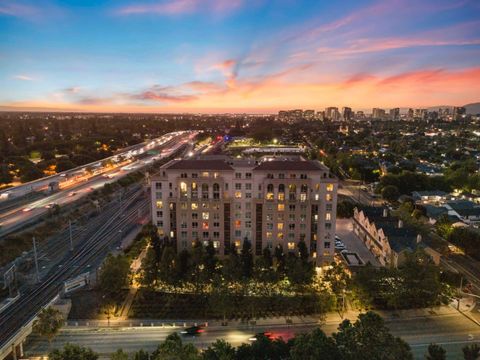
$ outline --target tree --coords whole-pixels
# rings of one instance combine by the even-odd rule
[[[341,359],[348,360],[394,359],[408,360],[413,358],[409,345],[401,339],[390,334],[389,330],[385,325],[383,320],[377,313],[370,312],[359,315],[358,320],[352,324],[349,320],[345,320],[339,325],[338,332],[333,334],[334,339],[340,352]]]
[[[50,345],[55,336],[56,336],[64,323],[64,319],[62,313],[58,310],[51,307],[43,309],[38,315],[35,321],[33,326],[36,331],[42,336],[46,337]]]
[[[121,349],[119,349],[114,353],[110,356],[110,359],[112,360],[128,360],[129,357],[128,354]]]
[[[229,343],[222,339],[218,339],[203,352],[202,356],[204,360],[235,360],[235,348]]]
[[[172,246],[165,246],[163,251],[159,265],[159,279],[164,282],[168,284],[174,283],[175,273],[175,264],[176,256],[175,251]]]
[[[428,360],[445,360],[446,358],[446,350],[441,346],[437,344],[433,343],[431,343],[428,347],[426,356],[424,357]]]
[[[249,279],[252,277],[253,269],[253,256],[251,243],[248,239],[244,239],[240,257],[242,271],[242,275],[245,279]]]
[[[232,244],[228,256],[224,259],[223,263],[222,272],[223,276],[226,281],[231,282],[239,281],[242,277],[242,268],[240,258],[237,252],[236,246]]]
[[[400,195],[399,190],[396,186],[392,185],[388,185],[384,187],[383,188],[381,194],[384,199],[390,202],[395,202],[398,198]]]
[[[127,283],[129,277],[130,271],[130,265],[128,260],[126,256],[122,255],[112,256],[114,255],[109,254],[105,260],[102,266],[99,279],[99,286],[102,291],[110,295],[117,294]]]
[[[180,337],[177,333],[173,333],[168,335],[164,342],[160,344],[156,350],[152,353],[151,360],[175,360],[179,359],[186,360],[199,360],[200,358],[197,348],[192,344],[183,344]]]
[[[62,349],[56,349],[50,352],[48,356],[49,360],[97,360],[99,356],[89,348],[81,347],[77,345],[66,343]]]
[[[140,281],[141,285],[146,287],[152,290],[156,285],[158,278],[158,265],[156,259],[156,255],[154,250],[152,247],[148,247],[145,257],[142,260],[140,275]]]
[[[477,344],[471,344],[462,348],[463,353],[464,355],[464,359],[467,360],[478,360],[480,357],[480,346]]]
[[[337,348],[334,340],[326,335],[321,329],[317,328],[310,333],[297,335],[293,341],[293,345],[290,351],[291,360],[314,360],[318,359],[327,360],[339,360],[341,359],[339,350]]]
[[[150,360],[150,357],[148,352],[142,349],[138,351],[134,354],[134,360]]]

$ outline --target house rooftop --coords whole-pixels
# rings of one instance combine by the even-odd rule
[[[196,159],[194,160],[180,160],[172,162],[166,164],[164,168],[172,170],[216,170],[220,171],[223,170],[234,170],[226,161],[218,159],[219,160],[212,160]]]

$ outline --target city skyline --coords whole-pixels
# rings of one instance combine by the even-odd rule
[[[123,112],[189,112],[222,113],[228,112],[271,113],[290,108],[317,109],[345,104],[355,109],[460,106],[478,101],[480,90],[480,45],[478,12],[479,4],[472,1],[345,1],[341,3],[276,1],[177,0],[141,2],[123,1],[110,2],[94,1],[24,1],[16,2],[0,1],[0,77],[4,85],[0,91],[0,109]]]

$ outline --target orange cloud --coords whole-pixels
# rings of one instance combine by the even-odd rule
[[[480,88],[480,67],[457,70],[433,69],[407,72],[383,76],[364,73],[353,75],[341,81],[319,82],[296,82],[297,74],[315,74],[315,67],[304,66],[292,68],[266,77],[238,80],[233,88],[224,88],[192,82],[176,87],[154,88],[129,97],[94,100],[73,103],[61,102],[57,103],[38,101],[3,104],[5,106],[21,108],[56,108],[60,110],[147,112],[275,112],[281,109],[297,107],[302,108],[322,109],[327,106],[351,106],[355,109],[363,109],[373,107],[423,107],[441,104],[460,105],[479,100]],[[192,94],[181,93],[179,89],[193,84],[193,88],[198,85],[203,91]]]

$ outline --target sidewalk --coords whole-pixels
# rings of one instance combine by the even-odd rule
[[[202,324],[206,323],[209,328],[223,328],[225,327],[220,320],[214,320],[206,321],[203,319],[191,320],[178,319],[174,320],[160,319],[140,319],[118,320],[111,319],[109,326],[107,320],[70,320],[66,322],[64,330],[72,329],[81,330],[79,329],[101,328],[144,327],[163,327],[167,328],[176,327],[186,327],[198,324]],[[319,316],[291,317],[277,317],[244,322],[237,320],[228,322],[228,326],[239,328],[252,326],[277,327],[288,325],[305,325],[340,324],[345,318],[355,322],[361,312],[352,310],[348,310],[341,316],[336,312],[327,313],[323,321]],[[390,311],[375,311],[383,317],[387,323],[393,321],[404,319],[423,318],[438,316],[447,316],[458,315],[459,311],[454,307],[448,305],[433,308]],[[468,315],[473,307],[465,308],[460,313],[477,323],[478,322]]]

